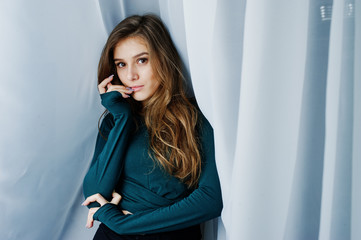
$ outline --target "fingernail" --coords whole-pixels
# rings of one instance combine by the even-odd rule
[[[129,98],[130,96],[126,94],[125,93],[126,98]]]
[[[113,74],[108,77],[110,78],[114,76],[115,75]]]
[[[135,90],[130,87],[126,87],[127,90],[133,91]]]

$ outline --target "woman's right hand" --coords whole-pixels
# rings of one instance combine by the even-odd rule
[[[116,204],[114,205],[118,205],[120,202],[122,198],[120,194],[114,191],[113,191],[111,203]],[[132,213],[126,210],[122,210],[123,214],[126,215],[132,214]]]
[[[111,82],[113,79],[114,75],[112,75],[107,78],[106,78],[98,85],[98,89],[100,94],[107,93],[105,92],[117,91],[121,94],[123,98],[129,98],[131,93],[134,91],[130,88],[126,87],[122,85],[115,85],[111,84]]]
[[[112,199],[111,202],[108,202],[102,195],[98,193],[88,197],[82,204],[83,206],[87,206],[88,205],[92,202],[97,202],[99,203],[101,207],[108,203],[111,203],[117,205],[120,203],[121,199],[122,198],[120,194],[114,191],[113,191],[112,195]],[[93,226],[94,219],[93,218],[94,214],[98,211],[99,207],[94,207],[96,208],[90,208],[88,212],[88,216],[86,226],[88,228],[92,228]],[[124,215],[131,214],[133,214],[125,210],[122,210],[122,211]]]
[[[126,115],[130,116],[131,112],[130,105],[124,98],[129,98],[129,94],[133,92],[133,90],[128,89],[124,86],[120,85],[114,85],[110,83],[113,79],[113,75],[111,75],[111,76],[105,79],[98,85],[98,89],[100,94],[101,100],[101,104],[116,118],[117,118],[122,115],[126,114]]]

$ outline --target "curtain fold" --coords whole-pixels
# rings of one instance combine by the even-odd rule
[[[331,18],[323,19],[320,13],[320,9],[328,8],[332,7],[332,1],[324,2],[310,1],[308,9],[307,38],[307,45],[305,67],[305,73],[302,94],[302,105],[300,111],[300,120],[296,159],[294,175],[292,178],[292,190],[288,209],[286,229],[284,239],[317,239],[319,230],[321,206],[322,183],[324,159],[325,131],[325,117],[328,56]]]
[[[335,0],[333,5],[331,29],[329,66],[328,73],[327,105],[326,108],[326,129],[325,166],[324,186],[321,221],[320,239],[351,239],[352,185],[352,162],[353,146],[357,146],[353,141],[353,118],[354,106],[353,102],[354,96],[354,49],[355,45],[354,25],[355,21],[354,14],[354,2]]]
[[[352,161],[352,197],[351,202],[352,206],[351,219],[351,239],[355,239],[360,238],[361,234],[361,228],[358,226],[361,221],[361,205],[359,204],[361,201],[361,176],[360,172],[361,166],[361,148],[359,147],[361,142],[361,124],[359,124],[361,121],[361,68],[358,66],[361,66],[361,23],[361,0],[355,0],[354,8],[355,18],[354,22],[355,24],[355,36],[354,49],[355,47],[354,55],[355,59],[354,64],[354,88],[353,90],[354,98],[353,127],[353,145],[352,152],[353,150]]]
[[[106,38],[115,25],[125,17],[135,14],[153,13],[159,15],[167,26],[183,60],[190,93],[196,96],[199,106],[214,128],[216,148],[216,160],[221,182],[224,205],[222,216],[204,224],[204,240],[314,239],[327,240],[331,239],[354,240],[361,238],[361,189],[361,56],[361,0],[324,0],[320,1],[252,0],[227,1],[215,0],[142,0],[44,1],[9,1],[0,1],[0,70],[2,77],[0,84],[1,133],[0,144],[0,204],[3,208],[0,218],[0,239],[91,239],[97,227],[89,230],[84,227],[88,209],[79,206],[83,199],[81,183],[93,154],[98,118],[103,111],[96,88],[97,63]]]
[[[96,72],[99,53],[106,36],[97,3],[86,1],[36,1],[0,1],[0,22],[1,38],[0,71],[2,75],[0,82],[1,135],[0,142],[0,204],[2,208],[0,216],[0,239],[63,239],[64,233],[75,216],[79,218],[77,232],[70,239],[90,238],[93,234],[85,229],[84,225],[87,213],[82,210],[81,215],[75,215],[74,209],[79,209],[82,198],[80,191],[83,177],[93,150],[97,129],[96,122],[101,113],[96,85]]]

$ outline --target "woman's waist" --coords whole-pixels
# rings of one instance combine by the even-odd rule
[[[132,212],[142,211],[146,210],[155,209],[162,207],[168,206],[180,200],[183,196],[173,199],[169,199],[159,195],[147,188],[130,180],[123,179],[118,190],[122,197],[119,207],[125,210]]]

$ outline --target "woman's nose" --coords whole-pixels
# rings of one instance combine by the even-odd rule
[[[139,78],[139,77],[136,67],[127,65],[130,67],[128,67],[127,78],[129,81],[136,80]]]

